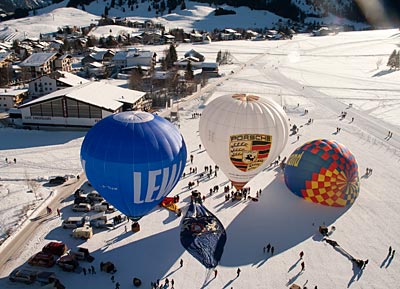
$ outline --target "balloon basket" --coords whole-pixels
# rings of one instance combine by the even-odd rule
[[[138,222],[134,222],[131,226],[132,233],[133,232],[139,232],[140,230],[140,224]]]

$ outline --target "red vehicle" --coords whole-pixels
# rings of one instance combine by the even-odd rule
[[[34,255],[28,260],[28,264],[32,265],[32,266],[51,267],[55,264],[54,256],[52,254],[42,253],[44,252],[39,252]]]
[[[64,255],[68,250],[68,248],[66,244],[62,242],[51,242],[49,243],[43,247],[42,252],[44,253],[51,254],[55,255],[60,256]]]

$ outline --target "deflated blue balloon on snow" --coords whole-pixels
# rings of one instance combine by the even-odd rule
[[[222,256],[224,248],[227,238],[225,229],[219,219],[204,207],[201,201],[192,201],[185,216],[182,221],[181,228],[180,239],[181,243],[185,249],[208,269],[215,268],[218,264]]]
[[[185,142],[182,136],[175,126],[163,118],[143,111],[136,111],[132,112],[124,112],[108,116],[100,121],[87,132],[81,148],[81,160],[83,168],[90,183],[106,200],[132,220],[136,221],[151,211],[164,197],[170,193],[180,179],[185,166],[187,154]]]

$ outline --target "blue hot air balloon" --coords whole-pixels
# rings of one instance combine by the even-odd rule
[[[168,195],[178,182],[184,170],[187,156],[186,146],[182,136],[175,126],[163,118],[143,111],[124,112],[108,116],[100,121],[88,131],[82,144],[81,151],[81,160],[83,168],[90,183],[105,199],[132,220],[136,221],[148,213]]]

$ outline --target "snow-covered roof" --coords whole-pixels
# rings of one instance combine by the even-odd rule
[[[225,30],[225,32],[230,33],[237,33],[237,31],[232,29],[227,28],[223,30]]]
[[[58,71],[61,76],[57,79],[59,81],[66,84],[71,86],[75,86],[89,82],[90,81],[84,78],[83,78],[71,73],[63,71]]]
[[[16,96],[27,92],[29,90],[27,89],[23,89],[5,88],[0,88],[0,96]]]
[[[205,57],[202,54],[193,49],[192,49],[188,51],[183,55],[186,57],[191,56],[193,56],[197,58]]]
[[[53,39],[52,42],[63,45],[64,44],[62,40],[57,39]]]
[[[94,53],[90,54],[90,56],[97,60],[98,60],[102,61],[104,57],[105,54],[109,52],[112,54],[116,54],[112,51],[110,50],[101,50],[103,51],[98,51]]]
[[[126,56],[128,58],[140,58],[138,57],[145,58],[151,58],[153,56],[153,52],[146,50],[139,50],[133,51],[128,51],[128,52]]]
[[[73,57],[69,54],[64,54],[60,56],[59,59],[61,60],[67,58],[71,58]]]
[[[189,34],[193,37],[198,37],[196,38],[202,37],[202,34],[201,34],[197,32],[193,33],[191,33]]]
[[[174,39],[175,37],[175,36],[168,34],[164,34],[164,38],[170,39]]]
[[[88,64],[88,66],[95,67],[99,68],[105,66],[103,64],[95,61],[96,62],[92,62]]]
[[[56,52],[38,52],[40,53],[35,53],[30,56],[22,62],[21,61],[20,66],[40,66],[47,62],[50,59],[58,53]]]
[[[114,111],[121,107],[123,102],[133,104],[145,95],[144,92],[122,88],[101,82],[93,81],[76,86],[56,91],[29,102],[20,106],[20,108],[27,107],[37,103],[39,103],[64,96],[71,99],[94,105],[105,109]]]

